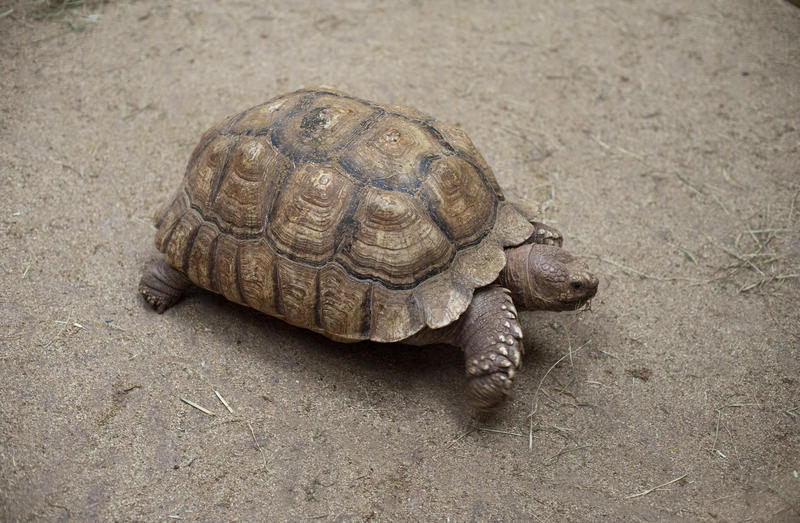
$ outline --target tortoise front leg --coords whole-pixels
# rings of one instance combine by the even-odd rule
[[[468,308],[456,322],[443,328],[421,331],[403,342],[413,345],[423,345],[443,343],[461,347],[465,357],[467,381],[467,400],[472,408],[482,411],[490,411],[499,407],[510,394],[514,375],[521,367],[521,358],[524,351],[522,333],[514,304],[509,290],[499,285],[491,285],[476,290]]]
[[[563,247],[563,235],[555,228],[538,221],[540,214],[533,205],[518,201],[515,201],[510,204],[535,227],[533,235],[523,243],[530,243],[552,245],[559,247]]]
[[[511,298],[510,291],[500,286],[493,285],[476,291],[471,303],[455,327],[455,340],[464,352],[466,365],[468,401],[473,408],[484,411],[493,410],[500,406],[511,391],[512,381],[515,374],[521,367],[521,360],[524,350],[522,339],[522,333],[514,304]]]
[[[563,236],[558,230],[546,224],[535,221],[530,221],[535,228],[534,234],[524,243],[532,243],[546,245],[551,245],[559,247],[563,246]]]
[[[160,314],[179,301],[184,291],[193,284],[188,278],[161,259],[148,265],[144,271],[139,284],[139,291],[153,308]]]

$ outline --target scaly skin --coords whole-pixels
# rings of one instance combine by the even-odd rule
[[[509,290],[497,285],[491,285],[476,290],[470,305],[457,321],[446,327],[432,330],[426,329],[402,342],[413,345],[446,344],[462,347],[465,357],[467,380],[467,399],[472,408],[482,411],[489,411],[499,407],[510,393],[514,375],[521,367],[523,351],[522,332],[514,305]]]
[[[535,221],[531,221],[535,229],[533,235],[524,243],[531,243],[547,245],[553,245],[561,248],[563,244],[563,237],[558,230],[548,225]]]
[[[539,310],[562,311],[578,309],[594,296],[597,290],[598,281],[583,263],[567,252],[554,245],[524,244],[518,247],[506,249],[507,264],[498,277],[498,283],[510,290],[515,304],[522,310]]]
[[[493,285],[483,288],[472,300],[474,307],[470,307],[462,317],[465,319],[457,341],[463,347],[467,373],[467,399],[472,407],[477,410],[490,410],[501,404],[511,392],[511,381],[518,370],[522,368],[522,356],[525,351],[522,341],[522,331],[509,290],[498,286]]]
[[[531,243],[547,245],[563,246],[563,236],[558,230],[553,227],[538,221],[540,214],[538,210],[538,204],[529,203],[527,202],[518,201],[516,202],[511,202],[514,208],[534,226],[534,232],[529,239],[523,243]]]
[[[139,291],[150,305],[160,314],[179,301],[184,291],[189,287],[193,285],[188,278],[161,259],[148,265],[143,274],[139,286]]]
[[[509,291],[502,287],[493,285],[482,289],[476,293],[470,306],[461,319],[459,332],[456,341],[464,350],[467,379],[467,398],[470,405],[477,410],[492,410],[501,404],[510,393],[514,375],[521,368],[524,349],[522,341],[522,332],[516,310]]]

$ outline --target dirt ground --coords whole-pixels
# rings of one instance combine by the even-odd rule
[[[60,11],[36,2],[0,2],[0,450],[0,520],[70,520],[583,521],[800,521],[800,29],[800,9],[782,0],[745,0],[421,2],[417,0],[337,3],[178,0],[90,3]],[[463,127],[484,154],[508,194],[542,202],[548,221],[565,232],[567,249],[584,257],[602,281],[590,312],[522,314],[528,354],[512,400],[492,417],[473,414],[464,402],[462,358],[456,349],[373,344],[341,345],[197,290],[163,315],[154,314],[136,292],[140,269],[154,257],[152,213],[178,185],[192,147],[212,122],[291,89],[328,84],[369,100],[411,105]],[[213,417],[183,402],[183,397],[213,411]]]

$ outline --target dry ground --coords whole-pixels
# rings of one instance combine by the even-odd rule
[[[650,0],[443,2],[353,0],[339,3],[178,0],[79,4],[62,12],[35,2],[0,2],[0,478],[0,520],[249,520],[566,520],[800,521],[800,108],[800,9],[782,0]],[[512,402],[491,418],[475,416],[464,404],[462,358],[451,348],[336,344],[198,290],[160,317],[135,293],[140,268],[155,255],[150,217],[180,180],[187,156],[203,130],[216,120],[285,91],[318,84],[332,85],[365,98],[411,105],[462,126],[473,137],[509,194],[543,201],[549,220],[566,232],[568,249],[585,257],[603,281],[592,311],[575,314],[524,314],[528,356]],[[183,397],[216,412],[212,417],[180,401]],[[214,390],[234,408],[227,412]]]

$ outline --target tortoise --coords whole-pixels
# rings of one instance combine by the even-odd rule
[[[490,167],[462,129],[440,122],[414,108],[369,102],[326,87],[288,93],[227,118],[206,131],[191,155],[183,182],[172,200],[156,214],[156,246],[165,256],[145,267],[138,291],[160,313],[177,302],[185,289],[193,285],[224,295],[228,299],[341,342],[371,341],[420,345],[441,343],[459,346],[465,353],[468,403],[477,410],[491,410],[501,405],[511,390],[512,379],[521,365],[523,336],[516,307],[527,310],[575,310],[585,305],[596,293],[598,282],[583,263],[561,248],[563,238],[557,230],[538,222],[535,210],[507,201]]]

